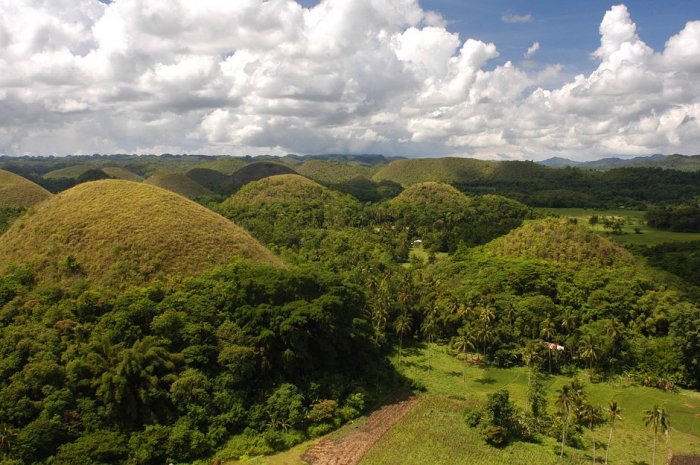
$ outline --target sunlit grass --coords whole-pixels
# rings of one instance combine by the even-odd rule
[[[4,170],[0,170],[0,206],[14,206],[29,207],[51,196],[51,193],[46,190],[42,187],[18,175]]]

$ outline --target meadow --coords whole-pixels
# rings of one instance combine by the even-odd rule
[[[539,211],[562,217],[577,219],[579,224],[590,228],[623,245],[645,245],[652,246],[669,242],[684,242],[700,240],[700,233],[684,233],[665,231],[647,226],[644,216],[644,211],[620,209],[600,210],[576,208],[540,208]],[[600,223],[593,225],[588,224],[589,218],[596,215],[600,218],[607,217],[625,220],[622,229],[622,234],[613,234],[611,230],[606,228]],[[639,230],[638,234],[635,229]]]

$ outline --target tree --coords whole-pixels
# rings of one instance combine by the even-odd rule
[[[652,465],[655,465],[656,451],[657,435],[659,427],[663,428],[665,434],[668,435],[668,429],[670,425],[670,418],[668,413],[664,408],[657,405],[654,405],[651,410],[645,410],[644,413],[645,426],[650,427],[654,429],[653,456]]]
[[[615,423],[616,419],[622,421],[622,416],[620,415],[623,409],[619,407],[616,400],[611,400],[608,405],[608,408],[605,413],[610,424],[610,431],[609,438],[607,446],[605,460],[605,464],[607,465],[608,461],[608,456]]]
[[[11,446],[12,440],[17,434],[15,430],[11,428],[7,425],[2,425],[0,428],[0,460],[5,453],[9,453]]]
[[[463,382],[465,382],[466,374],[466,367],[467,353],[470,349],[474,350],[475,349],[473,336],[469,330],[465,327],[458,330],[458,336],[454,339],[453,344],[453,348],[463,353]]]
[[[596,445],[594,429],[603,419],[601,407],[595,407],[588,402],[584,402],[579,408],[577,413],[579,418],[589,429],[591,431],[593,447],[593,464],[596,465]]]
[[[589,362],[589,369],[593,369],[593,363],[598,360],[598,349],[596,341],[592,335],[585,335],[581,340],[579,346],[579,354],[583,359],[587,359]]]
[[[566,436],[569,424],[570,417],[576,406],[585,396],[582,383],[578,379],[574,379],[570,383],[563,385],[560,391],[555,405],[559,408],[562,413],[564,422],[562,434],[562,444],[560,457],[563,457],[566,440]]]
[[[394,328],[396,332],[399,337],[399,364],[401,364],[402,348],[402,340],[404,335],[410,332],[411,328],[411,319],[408,314],[404,313],[397,317],[394,323]]]
[[[430,373],[431,369],[432,351],[432,344],[434,335],[437,328],[436,318],[437,310],[437,306],[432,306],[434,307],[429,307],[425,318],[421,326],[421,330],[424,335],[428,338],[429,360],[428,372]]]
[[[609,323],[607,331],[607,335],[611,338],[612,342],[612,354],[611,361],[615,361],[615,348],[619,339],[620,339],[621,333],[623,329],[622,325],[617,318],[612,318]]]
[[[493,332],[490,325],[487,321],[483,320],[481,322],[477,327],[476,334],[475,334],[477,342],[481,343],[483,348],[483,355],[485,359],[486,345],[493,340]]]
[[[555,329],[552,321],[548,316],[541,324],[540,337],[544,339],[547,343],[549,359],[549,372],[551,375],[551,350],[550,341],[554,338],[555,334]]]

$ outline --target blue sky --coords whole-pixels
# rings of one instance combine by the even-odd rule
[[[84,0],[26,0],[22,2],[0,2],[0,155],[63,155],[73,153],[188,153],[250,155],[266,154],[371,153],[417,157],[443,156],[535,160],[559,156],[585,161],[602,157],[700,153],[700,2],[687,0],[639,1],[617,4],[594,0],[579,1],[333,0]]]

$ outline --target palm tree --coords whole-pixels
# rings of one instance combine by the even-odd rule
[[[402,339],[404,334],[410,332],[411,328],[411,318],[405,313],[396,318],[394,324],[394,328],[396,332],[399,337],[400,346],[399,347],[399,365],[401,364],[402,346]]]
[[[571,329],[573,325],[574,327],[575,321],[575,316],[571,308],[572,307],[567,307],[564,311],[561,317],[561,324],[562,328],[566,329],[567,335],[570,335]]]
[[[469,349],[473,350],[475,349],[473,336],[469,330],[466,327],[458,329],[458,335],[453,341],[453,348],[454,348],[463,354],[463,382],[465,382],[466,374],[466,369],[467,353]]]
[[[434,335],[437,328],[436,318],[437,310],[437,306],[432,306],[434,307],[428,309],[428,312],[421,326],[421,330],[424,335],[428,337],[429,360],[428,372],[430,373],[431,369],[432,351],[432,344]]]
[[[651,410],[645,410],[644,413],[645,426],[654,428],[653,456],[652,465],[655,465],[657,435],[659,427],[662,427],[666,435],[668,435],[668,429],[670,425],[670,418],[665,408],[655,405],[654,405]]]
[[[621,335],[622,329],[622,324],[616,319],[618,318],[613,318],[610,322],[607,330],[607,334],[612,340],[612,355],[611,359],[614,360],[615,358],[615,348],[619,339]]]
[[[579,353],[581,357],[589,361],[589,369],[592,370],[594,362],[598,360],[598,349],[596,340],[594,339],[592,335],[585,335],[581,340],[579,346]]]
[[[593,450],[593,464],[596,465],[596,446],[594,428],[599,424],[602,419],[602,412],[600,407],[595,407],[586,401],[578,410],[578,415],[581,421],[587,425],[592,434]]]
[[[552,321],[548,316],[541,324],[541,328],[540,337],[544,339],[547,344],[549,356],[549,372],[551,375],[551,349],[550,342],[546,342],[552,340],[555,335],[555,329]]]
[[[489,325],[486,321],[482,320],[481,324],[477,328],[475,336],[477,341],[481,343],[483,348],[483,355],[485,360],[485,355],[486,347],[487,343],[493,341],[493,333]]]
[[[619,407],[616,400],[610,400],[607,411],[605,412],[608,420],[610,424],[610,431],[609,438],[607,446],[605,460],[605,464],[607,465],[608,461],[608,457],[615,421],[618,420],[622,421],[622,416],[620,415],[623,409]]]
[[[564,425],[562,433],[562,444],[560,457],[563,457],[564,450],[566,439],[566,434],[568,429],[570,417],[577,404],[584,398],[583,386],[579,379],[574,379],[568,384],[563,385],[560,391],[555,405],[560,409],[564,417]]]

